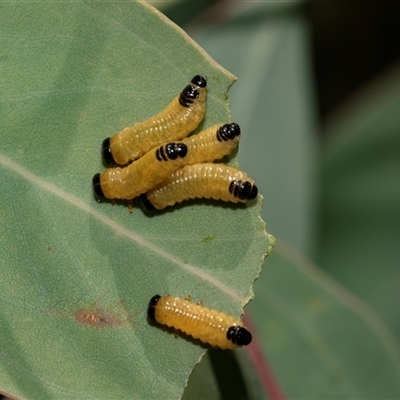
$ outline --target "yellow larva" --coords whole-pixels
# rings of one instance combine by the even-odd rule
[[[207,81],[205,76],[201,75],[196,75],[180,94],[174,98],[166,108],[151,118],[135,124],[131,127],[127,127],[110,138],[106,138],[103,142],[102,147],[102,155],[103,161],[107,164],[116,163],[122,165],[126,164],[130,161],[138,158],[153,148],[169,141],[178,140],[185,137],[197,127],[203,118],[205,113],[206,91]]]
[[[121,199],[130,200],[147,191],[164,180],[175,170],[182,166],[187,152],[187,146],[181,142],[173,142],[161,146],[146,153],[143,157],[124,168],[113,168],[105,169],[101,174],[97,174],[92,178],[93,192],[97,200],[108,199]]]
[[[250,344],[252,337],[251,333],[243,326],[240,320],[223,312],[206,308],[199,304],[192,304],[188,300],[184,300],[167,295],[163,297],[156,295],[151,298],[148,307],[148,318],[155,321],[160,324],[179,330],[203,342],[215,347],[219,347],[223,349],[234,349],[241,346]]]
[[[185,165],[203,162],[211,162],[228,154],[236,147],[240,137],[240,128],[236,123],[222,125],[218,124],[196,135],[178,142],[165,144],[156,149],[152,149],[139,159],[124,168],[110,168],[94,176],[92,182],[94,195],[98,200],[105,199],[121,199],[130,200],[149,190],[166,179],[175,170]]]
[[[235,168],[222,164],[205,163],[201,164],[187,165],[175,171],[164,181],[140,196],[142,207],[148,212],[153,212],[189,199],[200,198],[210,198],[223,201],[236,203],[254,199],[257,196],[258,190],[253,180],[248,177],[246,173]]]
[[[186,144],[188,149],[188,154],[185,160],[185,165],[190,164],[209,162],[220,159],[231,153],[238,143],[240,138],[240,128],[238,124],[234,123],[228,124],[217,124],[197,134],[191,136],[182,140],[182,142]]]

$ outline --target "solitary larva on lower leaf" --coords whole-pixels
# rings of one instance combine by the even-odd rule
[[[180,94],[173,99],[165,109],[154,116],[146,120],[125,128],[110,138],[106,138],[102,144],[102,155],[103,161],[107,164],[115,164],[125,165],[130,161],[138,158],[153,148],[169,141],[178,140],[185,137],[196,128],[204,117],[205,109],[207,80],[205,76],[201,75],[196,75]]]
[[[223,349],[234,349],[241,346],[250,344],[252,340],[252,335],[242,324],[240,320],[223,312],[206,308],[199,304],[194,304],[187,300],[184,300],[167,295],[163,297],[159,295],[155,295],[150,300],[147,314],[149,319],[155,321],[160,324],[179,330],[203,342],[215,347],[219,347]]]
[[[121,199],[130,200],[149,190],[159,183],[166,179],[172,172],[182,166],[187,152],[187,146],[181,142],[173,142],[161,146],[146,153],[143,157],[124,168],[119,167],[106,169],[101,173],[96,174],[92,180],[93,192],[97,200],[108,199]]]
[[[168,178],[146,193],[143,193],[140,198],[143,209],[148,212],[153,212],[186,200],[197,198],[210,198],[223,201],[236,203],[254,199],[257,196],[258,190],[253,180],[248,177],[246,173],[235,168],[222,164],[205,163],[201,164],[187,165],[173,172]]]

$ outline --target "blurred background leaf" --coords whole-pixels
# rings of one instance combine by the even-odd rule
[[[393,330],[397,337],[400,338],[400,315],[399,311],[400,297],[400,121],[400,67],[396,66],[375,82],[369,85],[346,104],[326,128],[323,153],[323,167],[321,176],[322,196],[320,249],[318,255],[319,262],[328,272],[356,294],[371,304]]]
[[[274,250],[260,279],[256,282],[255,289],[256,297],[249,308],[250,314],[265,353],[273,368],[276,379],[287,398],[337,399],[377,399],[398,398],[400,394],[400,351],[397,339],[385,323],[373,309],[344,288],[328,275],[298,253],[280,242]]]

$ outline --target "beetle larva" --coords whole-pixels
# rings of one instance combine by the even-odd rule
[[[241,130],[238,124],[233,123],[223,125],[219,124],[215,125],[197,134],[191,136],[182,140],[188,147],[188,155],[185,161],[185,165],[190,164],[210,162],[220,159],[232,152],[239,142]]]
[[[154,116],[146,120],[125,128],[110,138],[106,138],[103,142],[101,151],[103,160],[106,164],[118,164],[123,165],[140,157],[153,148],[169,141],[178,140],[185,137],[197,127],[203,118],[205,113],[206,91],[207,81],[205,76],[201,75],[196,75],[180,94],[173,99],[166,108]]]
[[[167,179],[145,193],[141,194],[140,198],[143,209],[148,212],[153,212],[189,199],[202,198],[212,199],[235,203],[242,202],[256,198],[258,191],[253,180],[248,177],[246,173],[235,168],[222,164],[205,163],[201,164],[187,165],[173,172]]]
[[[101,173],[96,174],[92,180],[93,192],[98,201],[105,199],[121,199],[130,200],[147,191],[167,178],[169,174],[183,165],[184,159],[187,153],[187,146],[181,142],[173,143],[173,142],[161,146],[146,153],[143,157],[124,168],[112,168],[106,169]]]
[[[215,347],[219,347],[223,349],[234,349],[241,346],[250,344],[252,337],[251,333],[243,326],[240,320],[223,312],[206,308],[199,304],[194,304],[189,301],[167,295],[162,297],[160,295],[156,295],[151,298],[148,307],[148,318],[155,321],[160,324],[179,330],[203,342]]]

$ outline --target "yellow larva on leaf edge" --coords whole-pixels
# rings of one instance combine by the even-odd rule
[[[111,137],[107,138],[103,141],[101,150],[103,161],[109,165],[115,163],[120,165],[124,165],[131,161],[140,157],[153,148],[167,142],[181,139],[185,137],[197,127],[203,118],[205,111],[207,78],[202,75],[196,75],[186,87],[169,103],[165,109],[147,120],[137,123],[130,127],[125,128]]]
[[[146,193],[143,193],[140,198],[143,209],[148,212],[153,212],[186,200],[198,198],[210,198],[223,201],[236,203],[254,199],[257,196],[258,190],[253,180],[248,177],[246,173],[235,168],[222,164],[205,163],[201,164],[187,165],[173,172],[168,178]]]
[[[203,342],[222,349],[234,349],[241,346],[250,344],[252,337],[251,333],[243,326],[240,320],[223,312],[206,308],[199,304],[194,304],[187,300],[183,300],[176,297],[155,295],[150,300],[147,314],[149,319],[155,321],[160,324],[179,330]]]
[[[211,162],[215,160],[218,160],[231,153],[237,145],[240,139],[240,135],[241,131],[239,125],[235,123],[228,123],[226,124],[217,124],[206,129],[197,134],[195,134],[182,140],[182,142],[186,144],[188,149],[188,154],[185,160],[185,165],[199,163]]]

